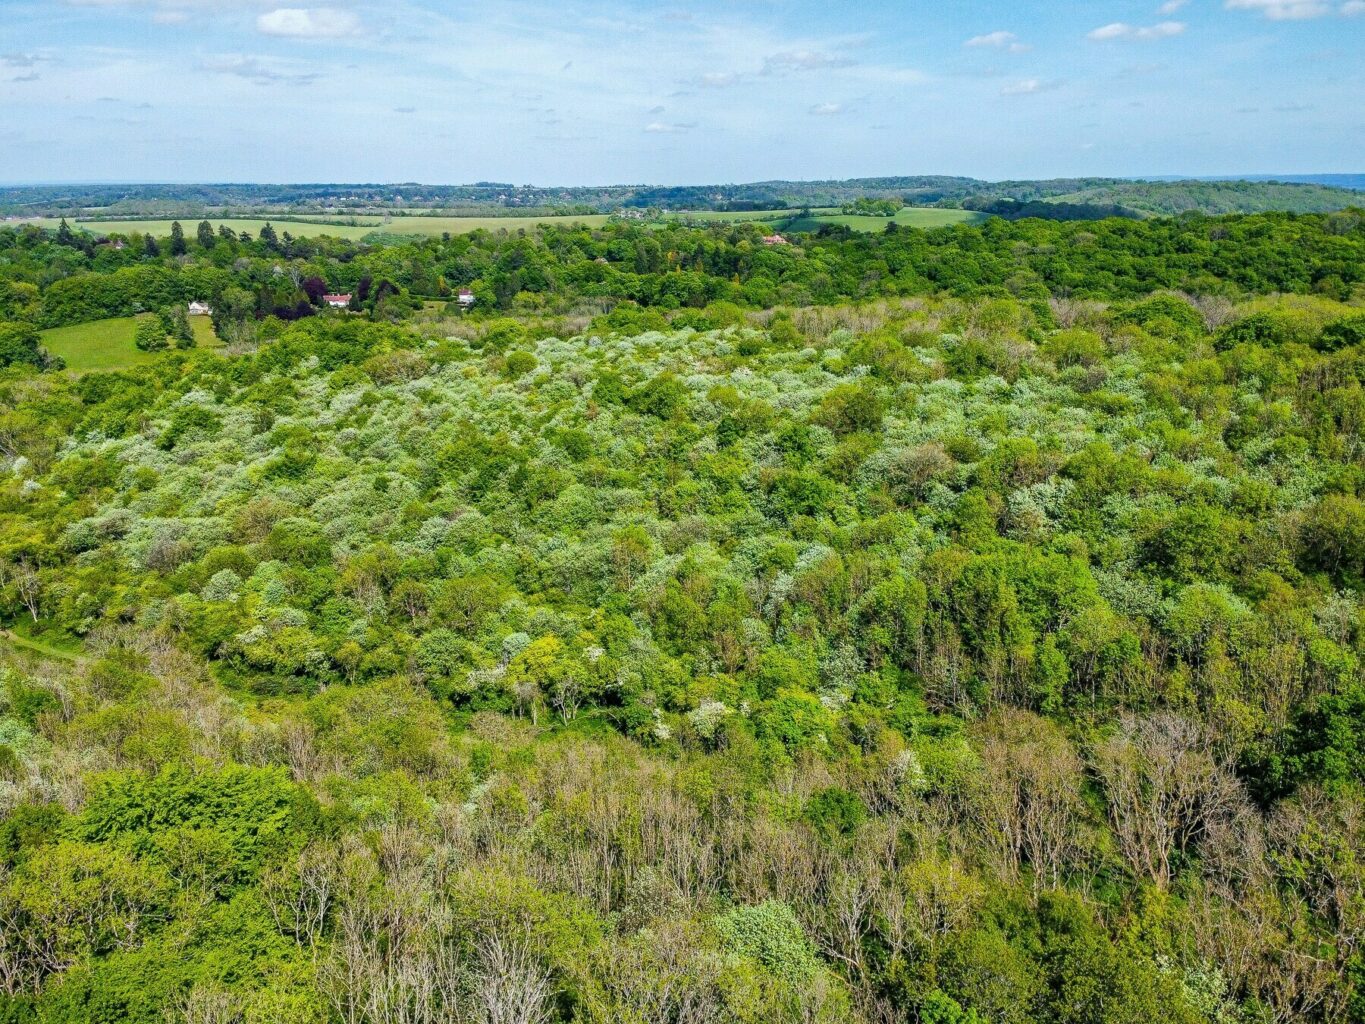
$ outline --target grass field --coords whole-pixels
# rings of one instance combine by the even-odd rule
[[[607,214],[556,218],[549,217],[395,217],[386,225],[380,217],[356,218],[358,224],[333,224],[317,221],[299,221],[274,219],[270,221],[278,233],[289,232],[296,237],[312,237],[324,235],[358,240],[376,231],[394,234],[418,235],[461,234],[485,228],[490,231],[528,229],[542,223],[583,224],[594,227],[607,223]],[[72,226],[96,233],[151,234],[159,238],[169,236],[173,221],[168,219],[110,221],[68,221]],[[222,223],[237,232],[245,231],[257,236],[267,219],[208,218],[215,229]],[[180,222],[187,235],[191,237],[199,220],[187,217]],[[30,222],[43,227],[56,228],[60,223],[60,219],[42,218]]]
[[[374,232],[401,235],[461,234],[481,229],[492,231],[529,229],[543,223],[578,224],[599,228],[609,220],[607,214],[559,217],[395,217],[386,225],[380,217],[359,217],[356,224],[332,224],[320,221],[271,220],[278,233],[288,232],[297,237],[331,236],[359,240]],[[927,228],[981,221],[985,215],[963,210],[905,207],[893,219],[840,214],[837,208],[812,210],[813,216],[796,222],[788,230],[817,230],[821,224],[843,224],[860,231],[875,232],[883,230],[890,219],[904,226]],[[150,234],[160,238],[170,235],[171,219],[136,219],[115,221],[69,221],[73,226],[97,233]],[[795,214],[792,210],[722,212],[716,211],[674,212],[669,217],[717,223],[756,222],[771,224],[785,221]],[[237,231],[258,235],[266,219],[209,218],[215,229],[222,223]],[[180,221],[187,234],[192,236],[198,220],[190,217]],[[39,226],[57,228],[59,219],[45,218],[31,221]]]
[[[986,215],[977,212],[951,209],[904,207],[892,218],[841,214],[838,208],[818,208],[811,211],[811,216],[786,223],[799,211],[785,210],[729,212],[706,211],[676,215],[681,218],[718,223],[730,223],[756,221],[780,226],[789,231],[814,231],[826,224],[840,224],[862,232],[881,232],[891,220],[902,226],[921,228],[932,228],[964,223],[975,223],[985,219]]]
[[[138,350],[133,343],[138,317],[108,319],[42,331],[42,343],[50,353],[64,358],[68,370],[79,373],[120,369],[153,362],[158,354]],[[208,317],[192,317],[190,321],[200,348],[222,347]]]
[[[700,222],[717,223],[731,223],[759,221],[769,223],[791,216],[794,210],[761,210],[759,211],[720,211],[670,212],[669,217]]]
[[[979,212],[951,209],[905,207],[892,218],[858,215],[845,215],[836,210],[813,211],[814,216],[796,221],[789,229],[793,231],[813,231],[826,224],[843,225],[862,232],[883,232],[889,222],[894,222],[902,226],[926,229],[965,223],[976,223],[986,219],[986,215]]]

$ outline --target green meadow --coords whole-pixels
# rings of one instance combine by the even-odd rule
[[[889,223],[893,222],[901,226],[925,229],[942,227],[965,223],[976,223],[986,219],[986,215],[979,212],[955,209],[905,207],[891,218],[865,215],[845,215],[836,210],[813,211],[813,216],[799,219],[786,227],[790,231],[813,231],[824,225],[832,224],[846,226],[856,231],[869,232],[883,231]]]
[[[605,214],[563,217],[486,217],[428,216],[394,217],[386,224],[381,216],[346,218],[356,223],[334,223],[322,220],[269,219],[276,231],[299,237],[330,236],[358,240],[377,232],[389,235],[423,235],[462,234],[479,230],[516,232],[545,224],[580,224],[597,229],[611,219]],[[793,220],[800,211],[788,210],[674,212],[668,218],[710,223],[757,222],[781,226],[785,230],[812,231],[826,224],[841,224],[859,231],[880,232],[891,221],[908,227],[929,228],[981,221],[986,215],[965,210],[905,207],[893,218],[841,214],[837,208],[814,209],[810,216]],[[172,219],[68,220],[73,227],[99,234],[150,234],[161,239],[171,234]],[[256,237],[268,220],[264,218],[208,218],[216,230],[221,224]],[[180,221],[187,235],[192,236],[198,219],[189,216]],[[61,220],[44,217],[30,222],[43,227],[56,228]]]
[[[568,217],[396,217],[386,224],[381,216],[346,218],[357,223],[332,223],[322,220],[269,219],[278,234],[287,232],[296,237],[330,236],[358,240],[376,232],[397,235],[422,235],[461,234],[483,229],[491,231],[528,229],[543,223],[582,223],[595,228],[608,222],[607,214]],[[68,220],[72,227],[100,234],[150,234],[159,238],[169,236],[173,221],[169,219],[132,219],[113,221]],[[245,231],[255,237],[268,219],[208,218],[215,229],[224,224],[238,233]],[[199,219],[188,217],[180,221],[187,235],[192,237]],[[30,222],[43,227],[56,228],[60,219],[44,218]]]
[[[675,215],[682,219],[712,223],[762,222],[789,231],[815,231],[824,225],[833,224],[843,225],[862,232],[882,232],[888,223],[894,222],[902,226],[928,229],[964,223],[977,223],[987,216],[975,211],[921,207],[904,207],[892,218],[863,215],[845,215],[837,208],[812,208],[809,216],[801,217],[798,210],[742,211],[738,212],[705,211]]]
[[[154,361],[158,353],[144,352],[134,346],[134,337],[138,317],[123,317],[95,321],[42,331],[42,343],[49,352],[64,359],[68,370],[78,373],[117,370]],[[199,348],[221,347],[222,343],[218,338],[208,317],[191,317],[190,321]]]

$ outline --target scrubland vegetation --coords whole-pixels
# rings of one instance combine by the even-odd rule
[[[0,454],[0,611],[15,640],[0,679],[0,1020],[47,1022],[706,1022],[1350,1024],[1365,1019],[1365,220],[1353,212],[1070,224],[1031,220],[863,235],[835,228],[765,247],[760,226],[562,228],[383,244],[187,232],[117,249],[33,229],[0,231]],[[69,374],[44,357],[37,330],[166,309],[209,300],[225,351],[171,347],[119,372]],[[352,292],[351,310],[327,310],[322,294]],[[477,296],[472,313],[445,302],[463,287]]]

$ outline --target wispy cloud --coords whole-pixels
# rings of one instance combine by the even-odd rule
[[[1063,79],[1044,79],[1029,77],[1007,84],[1000,89],[1000,96],[1005,97],[1019,97],[1039,94],[1056,90],[1062,88],[1067,82]]]
[[[1189,0],[1167,0],[1156,9],[1158,14],[1164,16],[1169,16],[1176,13],[1188,4]]]
[[[825,102],[816,104],[810,107],[808,111],[811,115],[820,116],[832,116],[837,115],[843,112],[845,108],[843,104],[834,102]]]
[[[1122,22],[1114,22],[1095,29],[1088,33],[1088,38],[1094,41],[1130,40],[1149,41],[1171,38],[1183,34],[1188,26],[1184,23],[1177,21],[1164,21],[1151,26],[1136,26]]]
[[[850,67],[854,62],[847,58],[810,50],[778,52],[765,58],[762,73],[771,74],[786,71],[811,71],[830,68]]]
[[[706,72],[687,83],[704,88],[727,88],[739,84],[744,76],[738,72]]]
[[[1225,7],[1230,10],[1246,10],[1256,12],[1271,20],[1304,20],[1320,17],[1331,13],[1332,9],[1331,5],[1321,0],[1226,0]]]
[[[654,121],[644,127],[643,132],[651,134],[671,134],[687,132],[698,126],[695,122],[683,122],[673,123]]]
[[[239,77],[260,84],[281,83],[299,85],[311,84],[321,77],[318,73],[301,71],[256,57],[243,55],[225,55],[205,59],[201,65],[204,70]]]

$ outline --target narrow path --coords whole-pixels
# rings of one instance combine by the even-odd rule
[[[22,649],[26,649],[45,657],[58,659],[74,663],[79,659],[79,655],[19,635],[8,629],[0,629],[0,639]]]

